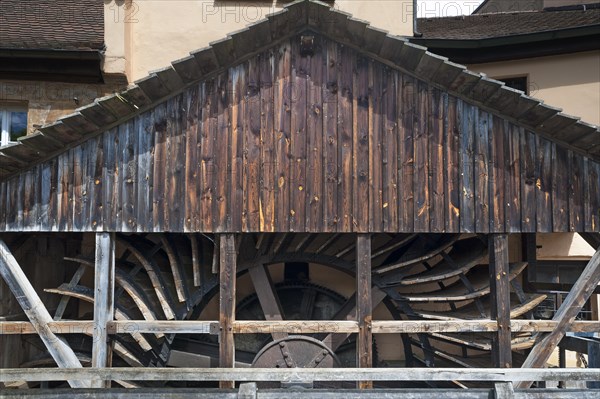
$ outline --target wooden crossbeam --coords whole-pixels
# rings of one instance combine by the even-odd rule
[[[358,322],[353,320],[340,320],[326,321],[304,320],[273,321],[255,320],[233,321],[233,333],[238,334],[247,334],[281,332],[292,334],[306,334],[329,333],[342,335],[358,333]],[[497,321],[489,319],[478,320],[449,320],[445,321],[419,320],[372,320],[372,333],[377,334],[420,333],[456,333],[493,332],[497,331]],[[159,320],[155,321],[139,320],[118,320],[108,322],[108,334],[150,333],[209,334],[217,334],[219,330],[219,321],[196,321],[192,320],[176,321]],[[93,334],[94,325],[93,321],[70,320],[48,322],[48,328],[56,334]],[[511,332],[552,332],[559,322],[548,320],[510,320]],[[0,335],[11,335],[34,334],[37,332],[31,322],[23,321],[0,321]],[[568,332],[595,332],[600,331],[600,321],[574,321],[569,327]]]
[[[59,367],[70,368],[81,368],[82,366],[74,352],[63,338],[57,336],[48,326],[53,320],[48,311],[11,252],[7,245],[0,238],[0,273],[11,291],[15,297],[48,351]],[[67,378],[69,384],[73,387],[81,388],[90,387],[90,382]]]
[[[220,281],[219,294],[220,313],[219,318],[220,327],[219,342],[219,366],[225,368],[234,368],[235,354],[233,323],[235,319],[236,299],[236,264],[237,254],[235,242],[235,236],[232,234],[224,234],[219,237],[219,254],[220,266],[219,279]],[[227,378],[219,383],[221,388],[233,388],[235,383],[231,379]]]
[[[577,368],[563,369],[480,368],[461,369],[455,368],[256,368],[177,368],[140,367],[121,367],[117,368],[79,368],[75,369],[53,368],[31,368],[1,369],[0,382],[15,381],[57,381],[75,378],[86,380],[98,378],[108,380],[142,381],[217,381],[225,379],[233,379],[240,382],[253,381],[279,381],[283,382],[314,381],[354,381],[361,380],[384,381],[478,381],[501,382],[534,380],[539,381],[563,381],[567,380],[590,381],[600,380],[600,372],[596,369],[581,369]]]
[[[100,368],[109,366],[110,360],[112,353],[109,345],[108,330],[108,323],[113,320],[115,306],[114,299],[115,277],[115,237],[114,233],[103,232],[96,234],[95,264],[94,275],[94,322],[95,326],[94,337],[92,347],[92,367],[96,367]],[[93,388],[110,388],[110,381],[95,380],[91,383]]]
[[[595,253],[588,263],[583,272],[574,285],[553,318],[557,323],[555,329],[551,332],[539,338],[523,364],[522,368],[532,368],[545,367],[548,360],[552,353],[568,330],[575,318],[600,282],[600,247]],[[529,381],[523,380],[514,387],[523,389],[529,388],[534,380]]]

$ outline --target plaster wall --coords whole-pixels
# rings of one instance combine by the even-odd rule
[[[589,123],[600,124],[600,50],[562,55],[482,64],[474,64],[467,66],[471,70],[484,73],[493,78],[504,78],[520,76],[527,76],[530,96],[544,100],[547,105],[562,108],[565,113],[576,116]]]
[[[105,0],[105,40],[107,45],[105,73],[126,73],[129,83],[146,76],[151,71],[168,66],[172,61],[187,56],[189,52],[206,46],[211,42],[224,38],[229,33],[239,30],[264,18],[270,13],[280,10],[288,1],[245,1],[171,0],[125,1]],[[384,29],[395,35],[412,35],[412,0],[337,0],[332,7],[351,14],[356,18],[365,20],[380,29]]]
[[[573,233],[546,233],[542,234],[537,234],[536,240],[537,248],[537,257],[541,260],[589,260],[594,253],[594,248],[587,243],[579,234]]]

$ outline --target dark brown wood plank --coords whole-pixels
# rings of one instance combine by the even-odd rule
[[[538,136],[536,139],[536,148],[537,152],[536,163],[536,210],[537,232],[552,232],[552,162],[551,158],[552,152],[552,143],[549,141]]]
[[[491,117],[486,111],[478,110],[474,147],[475,151],[474,156],[474,165],[475,209],[475,230],[480,233],[489,233],[489,138],[491,127]]]
[[[493,335],[492,342],[492,357],[493,367],[506,368],[512,367],[511,333],[510,328],[510,292],[509,269],[508,246],[508,238],[506,234],[493,234],[489,236],[489,248],[490,298],[491,304],[490,317],[497,321],[498,331]]]
[[[152,193],[153,207],[153,231],[165,231],[165,219],[166,195],[165,191],[166,183],[167,153],[167,107],[164,103],[155,107],[153,111],[154,128],[154,164]]]
[[[72,148],[73,156],[73,162],[72,166],[73,180],[72,212],[70,215],[72,222],[72,228],[76,231],[81,231],[82,227],[84,210],[85,206],[84,203],[86,200],[87,192],[83,187],[83,173],[87,159],[84,149],[84,145],[80,145]],[[26,216],[26,208],[24,208],[24,216]],[[27,189],[24,194],[27,195]]]
[[[232,234],[225,234],[220,236],[219,242],[220,260],[219,285],[219,323],[220,327],[219,346],[219,367],[226,368],[233,368],[235,361],[235,345],[233,331],[233,322],[235,321],[236,297],[236,260],[237,256],[235,244],[235,236]],[[220,388],[234,388],[234,382],[232,381],[220,381]]]
[[[115,138],[117,127],[103,133],[102,138],[104,154],[103,165],[103,173],[101,177],[103,188],[103,193],[102,208],[98,210],[100,212],[100,216],[104,222],[104,229],[107,231],[114,231],[115,227],[114,219],[112,217],[112,194],[114,189],[115,169],[115,155],[116,157]],[[58,176],[60,176],[60,164],[59,166]],[[59,208],[61,206],[57,204]]]
[[[224,232],[228,230],[228,212],[230,201],[230,151],[231,140],[230,125],[230,93],[228,89],[229,78],[227,74],[223,73],[217,77],[217,116],[216,114],[217,124],[216,129],[211,133],[216,136],[215,143],[215,159],[218,160],[214,163],[215,175],[215,197],[213,197],[213,227],[215,232]]]
[[[521,229],[521,206],[520,185],[521,181],[520,168],[520,141],[521,131],[519,127],[509,124],[508,134],[509,138],[507,142],[509,149],[505,152],[507,165],[505,175],[506,179],[505,183],[507,187],[506,192],[506,206],[505,210],[506,226],[507,231],[512,232],[519,232]]]
[[[568,194],[569,208],[569,231],[578,232],[584,231],[584,192],[584,179],[587,177],[583,175],[584,164],[582,156],[570,150],[568,154],[569,162],[568,170],[569,190]]]
[[[588,177],[585,182],[585,220],[584,227],[586,232],[596,232],[600,231],[600,164],[585,157],[584,166],[584,175]]]
[[[15,224],[16,214],[16,198],[15,179],[18,183],[18,176],[15,176],[5,182],[6,188],[6,205],[5,212],[6,230],[10,231],[16,228],[16,222]]]
[[[167,103],[167,163],[168,167],[166,176],[165,193],[166,202],[165,217],[165,224],[170,231],[182,232],[184,227],[185,197],[185,138],[184,134],[185,124],[183,110],[183,95],[180,94],[170,99]]]
[[[368,133],[369,155],[368,185],[369,205],[369,214],[368,221],[369,231],[374,232],[382,231],[383,225],[383,189],[382,185],[383,153],[382,143],[383,135],[382,131],[384,119],[382,103],[383,91],[383,65],[370,61],[368,64],[368,118],[369,124]]]
[[[194,231],[198,232],[203,231],[204,221],[207,218],[203,214],[202,200],[203,196],[204,183],[202,179],[204,178],[204,160],[203,158],[204,150],[203,146],[207,143],[204,138],[206,117],[205,106],[205,99],[206,95],[204,83],[199,83],[197,87],[198,89],[198,97],[196,105],[197,124],[196,129],[196,174],[195,190],[196,192],[196,208],[194,219]]]
[[[38,209],[39,201],[38,197],[39,193],[39,177],[38,168],[30,169],[24,172],[23,185],[23,226],[24,230],[36,230],[39,228],[38,223]]]
[[[59,156],[48,161],[49,166],[50,170],[49,195],[48,203],[47,207],[48,217],[48,226],[50,231],[54,231],[58,230],[58,220],[57,216],[58,210],[58,205],[59,191],[58,193],[59,181],[58,169],[59,167]],[[103,197],[99,200],[103,202]],[[100,218],[102,218],[102,214],[100,214]],[[99,210],[102,212],[102,209]],[[8,195],[7,200],[8,202]]]
[[[382,152],[382,189],[383,231],[388,232],[398,232],[398,184],[399,180],[398,175],[398,134],[397,112],[399,101],[397,101],[398,86],[400,83],[397,72],[389,68],[385,67],[382,76],[382,105],[383,113]]]
[[[324,220],[325,197],[324,186],[327,166],[323,164],[325,160],[324,148],[328,146],[326,137],[329,133],[324,130],[324,115],[323,111],[326,104],[323,98],[324,82],[324,75],[326,71],[324,63],[326,48],[323,47],[327,44],[320,37],[314,36],[316,52],[308,57],[307,104],[307,145],[306,188],[306,231],[313,232],[326,231],[327,224]]]
[[[307,119],[307,113],[308,57],[300,54],[300,42],[296,36],[291,42],[292,57],[291,62],[291,83],[292,87],[290,95],[291,119],[290,151],[291,155],[289,186],[290,204],[290,231],[296,231],[301,232],[305,230],[306,214],[306,187],[307,131],[306,127]]]
[[[245,124],[244,133],[245,147],[243,153],[246,158],[244,164],[244,202],[243,211],[246,212],[245,221],[242,225],[242,231],[260,231],[261,221],[261,196],[262,192],[260,183],[261,169],[261,126],[262,118],[261,114],[260,69],[261,65],[259,59],[251,59],[247,68],[248,73],[246,82],[244,76],[240,75],[236,86],[239,90],[241,95],[240,99],[244,98],[245,104],[243,111],[238,113],[238,124]]]
[[[338,190],[338,178],[340,175],[338,164],[338,149],[342,153],[339,147],[338,130],[338,74],[340,62],[338,58],[337,45],[334,41],[326,41],[323,51],[326,51],[326,58],[323,67],[323,78],[324,82],[323,89],[323,153],[325,166],[324,169],[324,190],[323,231],[328,232],[337,231],[337,227],[339,219],[338,196],[341,190]]]
[[[569,231],[568,186],[568,174],[570,173],[568,167],[568,150],[561,146],[553,144],[553,170],[552,203],[553,215],[552,219],[553,223],[553,231],[558,232],[564,232]]]
[[[49,207],[51,188],[52,166],[53,164],[49,162],[45,162],[45,163],[38,165],[38,170],[40,181],[38,188],[39,202],[40,200],[38,211],[38,226],[41,231],[50,231]],[[2,191],[2,186],[0,183],[0,229],[5,229],[3,211],[2,209],[6,206],[6,193]],[[89,219],[91,224],[91,219]]]
[[[505,232],[505,140],[506,136],[505,129],[505,122],[497,116],[493,116],[492,136],[490,139],[490,155],[491,159],[490,170],[490,232]]]
[[[474,166],[474,139],[476,122],[477,122],[476,108],[460,100],[457,105],[457,111],[461,128],[460,133],[460,184],[461,188],[460,215],[460,232],[475,232],[475,205]]]
[[[430,111],[428,119],[429,141],[429,215],[430,232],[441,232],[445,231],[445,208],[444,204],[445,198],[444,175],[445,171],[444,164],[444,122],[446,118],[445,112],[447,100],[447,94],[435,88],[430,91],[429,108]]]
[[[243,217],[252,218],[251,225],[258,225],[258,187],[256,165],[259,164],[260,155],[259,149],[255,149],[257,139],[260,135],[260,116],[257,111],[249,112],[248,108],[255,104],[255,108],[258,108],[254,86],[257,79],[256,62],[249,81],[247,82],[249,67],[247,62],[230,69],[229,73],[230,111],[230,130],[231,140],[229,196],[228,214],[228,230],[238,232],[243,230]],[[244,185],[247,181],[251,182],[247,190],[247,194],[250,199],[249,205],[245,205]],[[251,164],[250,173],[245,173],[244,166],[244,155]]]
[[[354,95],[352,104],[353,110],[353,136],[352,140],[353,144],[353,201],[352,214],[353,218],[352,222],[354,231],[363,232],[369,231],[369,210],[370,206],[369,191],[369,171],[371,167],[369,163],[369,114],[368,110],[369,106],[368,71],[370,60],[365,57],[355,55],[356,63],[355,73],[353,75],[353,89]]]
[[[592,232],[600,232],[600,163],[586,159],[585,162],[587,179],[585,193],[586,204],[585,211],[585,231]]]
[[[275,177],[276,185],[274,193],[275,223],[275,231],[288,231],[290,226],[289,219],[290,208],[289,187],[291,183],[289,174],[290,170],[289,160],[290,150],[291,124],[291,106],[292,87],[290,78],[291,72],[291,46],[289,41],[286,41],[277,48],[274,55],[274,76],[273,83],[275,88],[274,97],[274,106],[275,156]]]
[[[105,185],[104,176],[104,160],[105,152],[104,145],[105,141],[104,137],[104,133],[90,140],[95,149],[96,154],[95,161],[91,168],[90,178],[91,178],[90,184],[93,185],[93,189],[89,189],[93,195],[90,195],[90,200],[89,217],[88,222],[92,230],[103,230],[104,228],[103,210],[104,204],[104,189]]]
[[[96,186],[94,179],[96,168],[96,161],[98,150],[98,141],[96,137],[88,139],[85,143],[81,144],[84,148],[84,160],[82,181],[83,187],[82,197],[84,201],[82,205],[82,211],[81,220],[82,228],[86,230],[95,229],[95,226],[92,225],[92,219],[90,218],[92,211],[95,207],[96,203]]]
[[[58,210],[59,231],[70,230],[72,226],[72,206],[71,202],[73,193],[73,150],[69,150],[61,155],[59,169],[59,179],[60,183],[58,191],[60,195],[57,212]],[[17,209],[18,204],[16,204],[15,209]]]
[[[200,184],[200,177],[201,173],[200,166],[200,132],[201,124],[199,123],[201,116],[199,113],[199,85],[194,85],[187,90],[184,94],[183,104],[185,116],[184,118],[185,140],[185,218],[184,227],[186,231],[197,231],[199,223],[200,213],[198,190],[197,189]],[[193,276],[196,277],[196,272]]]
[[[337,57],[339,66],[337,87],[338,89],[338,127],[338,197],[338,216],[337,231],[344,231],[348,232],[353,230],[353,194],[356,189],[353,185],[352,175],[353,171],[353,98],[357,94],[353,91],[354,59],[354,53],[347,47],[338,44],[338,53]]]
[[[373,367],[373,356],[372,351],[373,345],[371,325],[372,321],[371,271],[371,238],[369,234],[358,234],[356,237],[356,266],[357,270],[356,289],[356,313],[359,329],[357,341],[357,367],[362,368],[369,368]],[[363,389],[368,388],[372,388],[372,382],[368,381],[360,381],[357,387]]]
[[[430,112],[429,105],[429,98],[430,94],[429,87],[426,83],[419,81],[417,84],[417,101],[414,118],[415,118],[415,137],[414,141],[415,151],[414,155],[415,171],[413,186],[414,186],[415,206],[414,212],[415,226],[415,232],[429,232],[429,146],[430,142],[429,137],[428,120]]]
[[[274,69],[274,57],[272,52],[259,53],[260,81],[260,102],[261,120],[260,127],[261,153],[260,218],[260,226],[259,231],[264,231],[271,232],[275,230],[275,210],[274,193],[276,189],[276,185],[274,149],[276,133],[274,129],[274,88],[273,83]]]
[[[137,201],[135,205],[136,215],[136,223],[137,231],[152,231],[153,223],[153,204],[152,200],[154,168],[153,145],[154,147],[154,117],[152,112],[146,112],[137,117],[134,124],[135,135],[137,142],[137,175],[138,179],[137,196]]]
[[[203,101],[202,106],[202,116],[201,151],[201,195],[200,199],[201,219],[201,224],[200,231],[213,232],[213,211],[212,207],[214,194],[215,169],[214,165],[215,161],[214,157],[216,120],[217,110],[216,85],[215,81],[211,79],[204,82],[201,87],[201,93]]]
[[[414,153],[414,137],[415,111],[417,94],[416,81],[411,76],[399,74],[398,96],[399,108],[401,111],[398,116],[399,129],[398,144],[399,148],[398,163],[399,170],[398,197],[399,228],[401,232],[414,232],[414,195],[413,184],[415,172]]]
[[[521,163],[520,167],[521,179],[521,183],[520,187],[521,193],[521,226],[522,232],[536,232],[536,189],[535,185],[536,181],[535,175],[536,141],[535,134],[521,129]]]
[[[460,228],[460,200],[459,159],[460,127],[457,122],[457,99],[453,96],[448,96],[447,99],[446,113],[444,127],[444,185],[445,191],[444,195],[445,213],[445,232],[458,232]]]
[[[122,179],[122,224],[121,231],[129,232],[136,231],[137,225],[137,215],[136,211],[137,195],[137,189],[140,183],[137,174],[138,158],[135,151],[137,136],[134,129],[134,121],[130,120],[122,125],[124,129],[120,134],[119,146],[120,148],[120,179]]]
[[[0,229],[3,231],[7,229],[6,225],[7,217],[8,201],[8,197],[7,190],[9,184],[7,180],[0,182]],[[42,228],[44,226],[42,223]]]

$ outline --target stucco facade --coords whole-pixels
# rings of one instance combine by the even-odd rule
[[[469,69],[486,74],[491,77],[499,79],[511,77],[528,76],[529,95],[543,100],[547,104],[562,108],[565,113],[576,116],[589,123],[600,124],[600,51],[592,51],[554,56],[481,64],[468,65]]]
[[[110,73],[125,73],[130,83],[147,75],[149,71],[165,67],[175,60],[189,55],[190,51],[207,46],[210,42],[222,39],[228,34],[241,29],[264,18],[270,13],[280,10],[288,2],[272,1],[217,1],[195,0],[151,1],[129,1],[123,2],[116,1],[105,2],[105,34],[107,46],[105,72]],[[412,0],[377,0],[371,1],[339,0],[332,4],[334,8],[351,14],[356,18],[369,21],[372,26],[386,30],[395,35],[412,36]]]

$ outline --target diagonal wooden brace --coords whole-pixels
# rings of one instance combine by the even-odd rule
[[[542,336],[535,344],[522,366],[524,368],[536,368],[545,367],[546,363],[557,346],[568,330],[575,318],[600,282],[600,247],[590,260],[553,318],[557,323],[556,327],[553,331]],[[516,384],[514,388],[524,389],[529,388],[533,382],[527,381],[521,381]]]
[[[53,322],[53,319],[24,273],[17,261],[4,241],[0,239],[0,273],[17,300],[38,334],[48,351],[59,367],[64,368],[81,368],[82,366],[79,360],[73,351],[64,339],[54,334],[49,327],[49,323]],[[91,384],[87,381],[69,380],[70,386],[76,388],[89,388]]]

